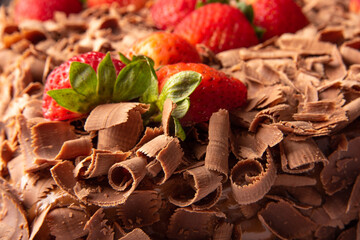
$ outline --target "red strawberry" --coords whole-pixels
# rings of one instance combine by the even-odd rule
[[[164,30],[168,29],[172,29],[186,16],[190,13],[195,10],[195,5],[196,7],[197,0],[159,0],[154,3],[151,9],[151,14],[154,22],[157,28]]]
[[[194,45],[200,43],[204,44],[216,53],[227,50],[242,47],[248,47],[257,44],[258,40],[254,31],[251,25],[241,11],[229,5],[217,3],[212,3],[199,8],[188,15],[175,27],[174,33],[182,36]]]
[[[349,11],[355,13],[360,13],[360,0],[350,0],[348,7],[349,7]]]
[[[155,68],[162,65],[172,64],[180,62],[192,62],[196,63],[201,62],[201,60],[196,48],[183,38],[175,34],[166,32],[155,32],[146,37],[135,42],[131,49],[129,53],[130,56],[137,55],[144,55],[149,57],[153,59],[155,63]]]
[[[52,120],[65,120],[77,118],[81,117],[85,114],[70,111],[58,105],[56,101],[46,93],[50,90],[59,89],[64,89],[71,88],[69,77],[70,66],[72,62],[79,62],[89,64],[96,71],[101,60],[105,57],[105,54],[98,52],[91,52],[76,56],[71,58],[66,62],[62,64],[51,72],[47,78],[46,83],[44,90],[43,101],[43,113],[45,118]],[[125,66],[120,60],[112,59],[117,73]]]
[[[145,4],[147,0],[87,0],[87,5],[88,7],[92,7],[104,5],[110,5],[114,3],[116,3],[121,7],[130,6],[130,5],[134,6],[135,10],[137,10],[143,7],[144,7]]]
[[[247,89],[241,81],[215,69],[203,64],[189,63],[177,63],[179,64],[168,65],[163,67],[157,71],[159,90],[162,95],[163,88],[170,77],[171,77],[178,73],[185,71],[193,71],[201,74],[202,78],[200,83],[192,93],[190,96],[190,106],[185,116],[180,119],[181,123],[185,125],[189,125],[209,120],[210,116],[221,108],[231,110],[242,106],[246,103],[247,97]]]
[[[67,14],[80,12],[82,9],[82,3],[78,0],[16,0],[15,2],[14,13],[15,21],[19,23],[20,22],[27,19],[45,21],[53,18],[54,12],[58,11],[63,12]]]
[[[293,33],[305,27],[309,22],[305,15],[303,13],[301,8],[292,0],[251,0],[254,13],[254,24],[265,29],[265,32],[262,39],[266,40],[275,36],[279,36],[284,33]]]

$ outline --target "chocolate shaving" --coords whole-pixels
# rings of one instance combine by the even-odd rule
[[[310,235],[316,228],[316,224],[308,218],[304,216],[298,211],[288,203],[281,201],[277,203],[272,202],[272,203],[267,204],[266,208],[260,211],[258,215],[261,222],[268,228],[278,237],[281,239],[289,239],[302,238]]]
[[[315,163],[319,162],[323,162],[325,165],[328,164],[328,161],[324,155],[318,147],[313,139],[309,138],[303,141],[295,141],[290,138],[292,137],[286,137],[283,141],[280,146],[282,170],[285,172],[294,173],[298,173],[308,171],[313,168]]]
[[[265,169],[259,161],[253,159],[241,160],[232,168],[230,178],[231,182],[231,186],[234,198],[239,204],[248,204],[253,203],[263,198],[265,194],[269,191],[274,182],[276,178],[276,170],[270,151],[267,151],[266,162]]]
[[[171,99],[167,98],[169,99],[166,99],[163,106],[162,119],[162,125],[164,129],[164,134],[168,136],[171,134],[171,128],[173,128],[173,124],[172,117],[171,115],[175,108],[176,108],[176,104],[171,101]]]
[[[142,137],[133,150],[134,151],[138,150],[138,149],[146,143],[150,141],[160,135],[164,134],[164,131],[162,127],[157,128],[153,128],[147,127],[145,130],[143,137]]]
[[[228,171],[229,171],[228,167],[229,147],[229,135],[230,129],[229,114],[227,110],[222,110],[222,109],[217,112],[213,113],[209,121],[209,142],[206,149],[205,163],[205,167],[209,169],[220,173],[224,176],[223,181],[225,182],[228,177]]]
[[[311,177],[305,176],[296,175],[284,174],[278,174],[276,179],[274,183],[274,186],[285,186],[294,187],[311,186],[316,185],[317,181],[316,179]]]
[[[84,229],[85,223],[90,219],[85,212],[73,209],[67,208],[57,208],[52,210],[48,213],[46,217],[46,221],[50,229],[50,233],[58,239],[64,240],[67,239],[76,239],[84,236],[89,232]]]
[[[345,149],[340,148],[332,153],[328,158],[329,160],[329,164],[325,166],[322,170],[320,174],[320,179],[327,194],[331,195],[345,188],[354,182],[360,170],[360,167],[358,163],[359,149],[358,147],[360,143],[360,136],[347,142],[346,141]]]
[[[185,207],[191,205],[196,209],[205,208],[209,208],[215,204],[219,199],[222,190],[221,186],[222,176],[218,173],[214,171],[210,170],[205,166],[201,166],[187,170],[183,173],[183,178],[178,180],[174,183],[173,190],[169,197],[169,201],[175,205],[181,207]]]
[[[211,211],[194,211],[183,208],[175,209],[175,213],[171,216],[167,234],[168,237],[172,239],[206,239],[210,238],[213,234],[217,225],[217,223],[220,219],[226,217],[222,214],[217,212]]]
[[[228,223],[224,222],[216,227],[213,237],[214,240],[226,240],[231,239],[233,228],[233,224]]]
[[[14,192],[5,180],[0,179],[0,197],[1,207],[0,234],[1,239],[29,239],[29,229],[26,214],[19,201],[16,197],[17,196],[11,193]]]
[[[109,183],[112,188],[118,191],[126,192],[126,196],[129,196],[135,189],[141,181],[146,175],[146,159],[141,157],[135,157],[122,162],[116,163],[109,169],[108,173]]]
[[[156,162],[149,162],[153,166],[158,166],[157,171],[153,172],[152,176],[157,178],[155,180],[157,184],[161,185],[172,175],[181,162],[184,154],[182,150],[178,139],[168,136],[160,135],[143,145],[142,147],[137,150],[137,155],[146,157],[150,159],[154,158]],[[161,168],[162,170],[160,174]]]
[[[113,152],[102,150],[93,149],[93,153],[91,155],[91,160],[86,160],[88,159],[82,160],[87,162],[90,161],[88,168],[82,173],[81,172],[81,177],[86,178],[92,178],[100,176],[105,175],[108,173],[110,167],[114,165],[116,163],[124,161],[130,154],[129,152],[125,153],[119,152]]]
[[[360,199],[360,175],[358,175],[353,186],[353,188],[350,196],[348,202],[346,212],[349,212],[352,208],[359,207]]]
[[[156,222],[160,221],[160,216],[159,211],[162,206],[162,202],[160,196],[157,191],[151,190],[145,190],[143,191],[139,190],[133,192],[129,197],[124,204],[120,205],[116,210],[118,218],[122,221],[123,224],[126,229],[133,229],[138,227],[142,227],[146,226],[151,225]]]
[[[107,240],[113,240],[114,238],[114,233],[112,228],[107,224],[107,220],[103,218],[106,216],[105,215],[102,208],[99,208],[93,215],[86,223],[84,227],[84,230],[88,232],[87,240],[96,240],[100,239]]]
[[[135,229],[128,233],[124,236],[119,239],[120,240],[136,240],[140,239],[145,240],[149,240],[151,239],[144,231],[139,228],[135,228]]]
[[[145,113],[149,108],[148,105],[137,103],[124,103],[110,104],[99,105],[92,111],[87,119],[84,127],[86,131],[99,131],[98,142],[98,149],[114,150],[127,151],[134,147],[138,139],[143,128],[141,114]]]

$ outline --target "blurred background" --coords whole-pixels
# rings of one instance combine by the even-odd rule
[[[11,0],[0,0],[0,4],[3,5],[7,5]]]

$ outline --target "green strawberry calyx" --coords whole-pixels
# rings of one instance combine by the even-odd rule
[[[186,135],[180,123],[179,119],[185,116],[190,106],[190,99],[189,97],[199,85],[202,79],[202,75],[200,73],[192,71],[182,71],[171,76],[166,82],[157,100],[156,105],[162,113],[164,103],[167,98],[171,99],[173,103],[177,105],[171,115],[173,119],[175,127],[175,131],[174,135],[178,137],[182,140],[185,140]]]
[[[152,59],[144,56],[134,56],[132,60],[127,59],[125,63],[127,65],[117,74],[109,52],[103,59],[99,64],[97,72],[88,64],[77,62],[72,62],[70,66],[69,76],[71,88],[50,90],[46,93],[51,97],[61,106],[70,111],[87,114],[98,105],[107,103],[116,102],[128,101],[139,98],[143,103],[154,103],[157,99],[158,94],[157,79],[154,67],[154,63]],[[124,60],[124,56],[120,54],[120,59]]]
[[[216,3],[228,4],[231,2],[228,0],[198,0],[196,4],[196,9],[201,7],[207,4]]]
[[[262,39],[263,36],[266,30],[263,28],[255,25],[254,22],[254,12],[253,8],[251,4],[247,4],[244,2],[237,0],[236,5],[236,6],[245,16],[252,26],[258,39]]]

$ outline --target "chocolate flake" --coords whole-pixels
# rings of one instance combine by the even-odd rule
[[[122,221],[123,224],[126,229],[133,229],[139,227],[147,226],[159,221],[160,217],[159,211],[162,206],[162,202],[159,193],[153,190],[138,190],[133,192],[125,202],[124,204],[118,206],[116,210],[118,218]]]
[[[139,228],[135,228],[135,229],[128,233],[124,236],[119,239],[120,240],[136,240],[140,239],[145,240],[149,240],[151,239],[144,231]]]
[[[281,239],[289,239],[302,238],[310,235],[316,229],[316,224],[308,218],[304,216],[298,211],[288,203],[281,201],[277,203],[272,202],[267,204],[266,208],[260,211],[258,215],[260,221],[272,231],[275,235]]]
[[[107,220],[103,218],[106,216],[105,215],[102,208],[99,208],[93,215],[86,223],[84,227],[84,230],[88,232],[87,240],[96,240],[100,239],[107,240],[113,240],[114,238],[114,233],[112,228],[107,224]]]

